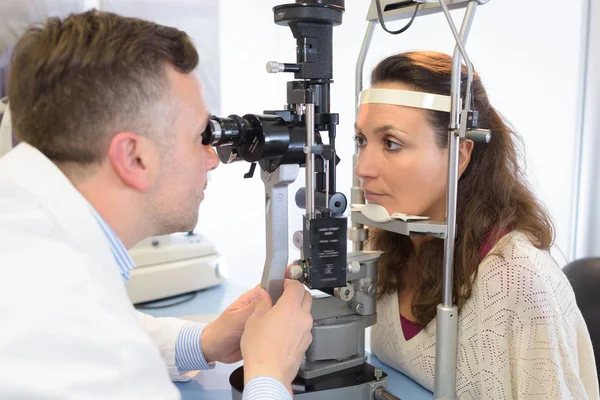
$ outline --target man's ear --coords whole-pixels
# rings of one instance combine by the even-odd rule
[[[155,171],[155,165],[159,159],[158,149],[152,140],[131,132],[120,132],[113,137],[110,143],[108,151],[108,159],[116,173],[125,184],[136,190],[143,192],[149,189],[152,185],[154,181]]]
[[[460,143],[459,150],[459,179],[466,169],[469,164],[474,145],[473,141],[467,139],[463,139]]]

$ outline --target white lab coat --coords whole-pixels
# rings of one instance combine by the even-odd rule
[[[169,318],[156,319],[136,312],[130,302],[107,240],[90,210],[87,202],[56,166],[34,148],[26,144],[22,144],[0,159],[0,399],[177,399],[181,397],[170,379],[181,379],[175,364],[175,347],[177,336],[185,321]]]

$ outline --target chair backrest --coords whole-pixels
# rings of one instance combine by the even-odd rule
[[[594,258],[587,258],[576,260],[568,264],[563,270],[572,285],[575,294],[576,300],[588,328],[594,350],[597,369],[600,372],[600,271],[600,257]]]

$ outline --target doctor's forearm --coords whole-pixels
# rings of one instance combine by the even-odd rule
[[[178,369],[181,372],[196,370],[205,370],[214,368],[214,364],[210,363],[206,358],[202,346],[202,334],[206,326],[194,323],[189,323],[182,328],[178,336],[177,340],[175,358],[175,362]]]
[[[291,400],[292,398],[290,393],[286,387],[280,382],[274,378],[262,376],[263,377],[257,377],[248,382],[243,392],[243,400]]]

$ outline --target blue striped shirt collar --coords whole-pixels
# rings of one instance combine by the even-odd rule
[[[121,275],[125,282],[128,282],[130,278],[130,272],[135,266],[135,264],[121,241],[106,222],[93,207],[90,207],[91,211],[107,239],[111,247],[111,251],[116,263],[119,268]]]

